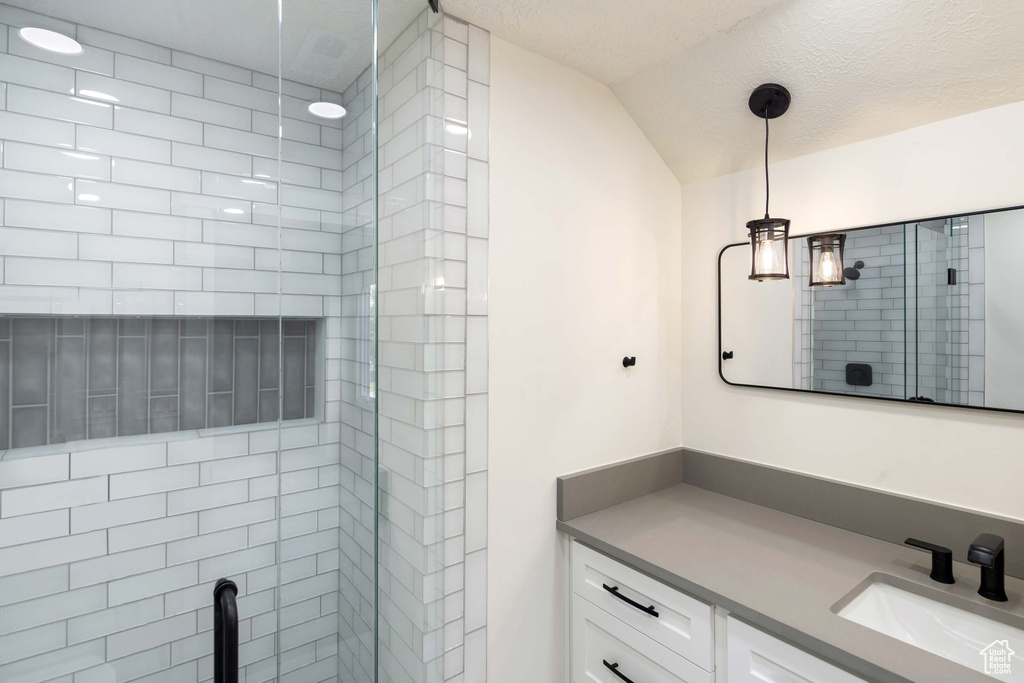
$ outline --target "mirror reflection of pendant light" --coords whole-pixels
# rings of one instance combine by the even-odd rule
[[[846,284],[843,261],[846,234],[811,235],[807,239],[810,260],[810,276],[809,287],[822,286],[826,287]]]
[[[749,98],[749,109],[757,116],[765,119],[766,138],[765,143],[766,210],[764,219],[754,220],[747,223],[752,251],[752,264],[749,279],[759,281],[785,279],[789,279],[788,254],[788,236],[790,223],[789,219],[770,218],[768,209],[770,192],[768,172],[768,124],[769,120],[780,116],[786,112],[791,101],[790,93],[783,86],[775,84],[764,84],[755,89]]]

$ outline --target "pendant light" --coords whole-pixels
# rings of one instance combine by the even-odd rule
[[[749,109],[757,116],[765,119],[765,159],[766,207],[764,219],[753,220],[747,223],[752,251],[752,264],[749,279],[759,281],[785,279],[789,279],[788,254],[788,236],[790,223],[788,219],[770,218],[768,209],[770,193],[768,170],[768,130],[769,120],[779,117],[786,112],[791,101],[790,93],[783,86],[775,84],[764,84],[755,89],[749,99]]]
[[[810,258],[810,275],[809,287],[822,286],[826,287],[846,284],[844,269],[844,251],[846,234],[838,234],[818,235],[808,236],[807,241]]]

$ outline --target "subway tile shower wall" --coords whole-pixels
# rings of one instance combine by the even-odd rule
[[[279,374],[283,374],[283,416],[285,420],[316,417],[317,320],[266,319],[86,318],[34,318],[0,319],[0,449],[27,447],[81,440],[231,426],[276,421],[279,415]]]
[[[0,138],[3,142],[2,197],[0,313],[46,315],[327,316],[328,297],[341,296],[342,235],[355,224],[359,203],[345,196],[358,177],[347,168],[364,156],[363,144],[348,150],[344,122],[314,118],[302,105],[314,100],[342,101],[342,94],[285,81],[281,182],[278,183],[277,78],[257,73],[83,27],[83,60],[49,64],[47,54],[17,38],[17,26],[31,21],[32,13],[0,4],[0,78],[6,97],[0,99]],[[88,98],[90,93],[117,99],[116,103]],[[74,35],[76,26],[58,27]]]
[[[142,319],[125,328],[126,360],[137,364],[146,345],[150,366],[166,343],[197,347],[203,343],[187,319],[205,319],[208,363],[210,338],[232,323],[233,363],[214,363],[215,381],[212,402],[187,414],[178,400],[178,431],[59,443],[0,454],[0,681],[80,683],[199,683],[213,679],[211,586],[222,575],[239,584],[241,681],[320,683],[353,666],[339,655],[339,624],[350,621],[349,603],[359,606],[356,620],[372,624],[373,520],[372,348],[366,326],[373,273],[372,91],[369,71],[341,93],[283,80],[283,162],[277,162],[277,77],[0,4],[0,317],[51,320],[54,346],[77,335],[61,319]],[[238,373],[234,364],[252,353],[252,323],[278,318],[317,321],[321,352],[315,411],[307,418],[307,396],[285,397],[287,424],[236,424],[251,417],[252,404],[232,398],[232,426],[224,426],[225,392],[252,395],[251,379],[267,390],[265,374]],[[15,35],[25,25],[42,25],[76,37],[86,50],[78,59],[62,59],[35,50]],[[195,375],[179,370],[179,386],[150,378],[150,406],[188,388]],[[351,113],[339,122],[312,118],[304,107],[313,100],[341,102]],[[285,372],[309,333],[286,331]],[[64,415],[65,396],[28,399]],[[119,102],[88,101],[86,91],[107,93]],[[149,432],[170,424],[149,412]],[[178,319],[177,338],[156,322]],[[374,648],[365,628],[355,637]]]

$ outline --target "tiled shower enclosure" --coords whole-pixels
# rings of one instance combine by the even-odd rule
[[[213,679],[213,584],[224,576],[238,585],[240,677],[246,683],[481,681],[485,675],[486,487],[487,33],[430,11],[425,0],[277,1],[203,4],[134,0],[64,3],[0,0],[0,680],[6,683],[199,683]],[[47,51],[22,36],[23,27],[43,28],[78,41],[77,55]],[[308,108],[318,102],[344,106],[341,118],[318,118]]]

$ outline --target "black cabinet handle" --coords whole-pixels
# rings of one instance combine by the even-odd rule
[[[606,584],[602,584],[603,588],[610,593],[621,600],[629,604],[637,609],[657,618],[659,614],[654,608],[653,606],[645,606],[619,593],[617,586],[611,587]]]
[[[634,683],[631,679],[626,676],[619,671],[618,672],[619,663],[610,663],[606,660],[602,660],[605,667],[612,671],[613,674],[626,683]]]

